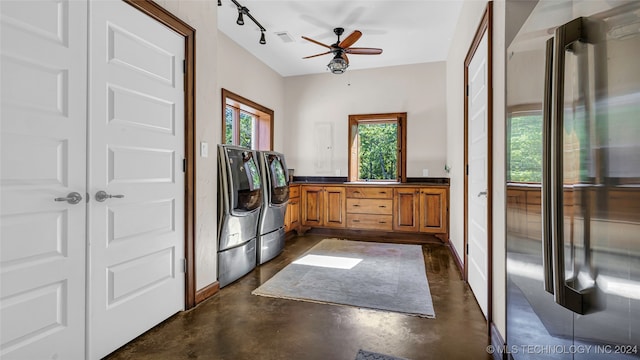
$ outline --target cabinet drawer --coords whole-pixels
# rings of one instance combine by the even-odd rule
[[[392,199],[393,193],[393,189],[389,187],[346,187],[346,198],[363,198],[386,199]]]
[[[361,214],[347,214],[347,228],[360,229],[392,231],[392,215],[383,215]]]
[[[300,196],[300,186],[290,186],[290,189],[289,198],[296,198]]]
[[[393,206],[393,202],[391,199],[387,200],[375,199],[367,199],[347,198],[347,213],[371,214],[392,215]]]

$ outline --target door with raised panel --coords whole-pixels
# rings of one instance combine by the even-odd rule
[[[346,226],[346,192],[344,187],[340,186],[329,186],[324,188],[324,203],[325,207],[324,218],[324,222],[323,226],[329,227],[342,228]]]
[[[487,214],[488,184],[488,90],[488,39],[488,33],[486,30],[468,66],[469,90],[466,100],[468,104],[468,148],[467,209],[467,257],[468,281],[482,311],[486,318],[488,303],[488,222]]]
[[[434,188],[428,188],[420,190],[420,231],[427,233],[447,233],[447,193],[446,189]]]
[[[419,228],[418,208],[419,206],[419,192],[418,188],[397,188],[393,190],[394,192],[394,212],[393,219],[394,217],[393,230],[417,232]]]
[[[302,225],[307,226],[322,226],[323,222],[323,213],[324,209],[323,200],[324,189],[320,186],[301,186],[302,193],[301,197],[302,203]]]
[[[0,119],[1,206],[0,231],[0,359],[83,359],[85,352],[85,304],[86,108],[86,64],[87,40],[86,3],[78,1],[0,1],[1,108]],[[71,192],[77,195],[64,200]]]
[[[91,197],[89,211],[90,246],[89,251],[90,270],[89,313],[89,355],[99,359],[184,308],[184,178],[183,169],[184,147],[184,85],[183,80],[184,38],[158,22],[122,1],[97,1],[89,3],[91,31],[89,65],[90,102],[89,161],[91,169],[88,186]]]

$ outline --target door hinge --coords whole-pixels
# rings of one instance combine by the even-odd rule
[[[187,66],[186,59],[184,59],[183,62],[183,74],[186,74],[187,72]]]
[[[183,173],[186,173],[187,165],[186,158],[183,158]]]
[[[469,86],[467,83],[466,88],[466,95],[468,98],[469,94]]]
[[[466,168],[466,175],[469,175],[469,166],[467,163]]]
[[[187,272],[187,262],[185,258],[183,258],[182,261],[182,272],[186,274]]]
[[[467,242],[466,247],[466,252],[468,256],[469,253],[469,245]]]

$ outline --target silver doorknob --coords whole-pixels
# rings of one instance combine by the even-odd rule
[[[59,197],[54,199],[54,201],[59,202],[65,201],[69,203],[70,204],[77,204],[81,202],[82,200],[82,196],[77,192],[71,192],[65,197]]]
[[[478,194],[477,196],[479,197],[485,195],[483,196],[487,196],[488,192],[487,194],[487,191],[483,191],[479,193]]]
[[[124,195],[111,195],[107,193],[104,191],[98,191],[95,196],[96,201],[100,202],[104,202],[106,199],[113,198],[124,198]]]

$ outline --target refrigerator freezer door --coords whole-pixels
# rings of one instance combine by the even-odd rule
[[[507,343],[513,359],[640,359],[640,223],[640,66],[640,2],[564,2],[539,2],[509,48],[507,67],[507,99],[509,122],[507,133],[507,170],[523,164],[517,162],[516,119],[543,117],[549,101],[544,101],[545,88],[549,99],[556,99],[554,115],[539,126],[541,144],[545,128],[546,144],[554,144],[547,160],[555,171],[551,184],[507,182]],[[544,66],[549,54],[555,63],[553,88],[545,87]],[[580,15],[587,16],[574,22],[568,34],[557,33],[557,28]],[[551,36],[555,42],[554,52],[547,54],[545,44]],[[597,11],[587,11],[579,7],[597,6]],[[544,227],[542,220],[552,214]]]

